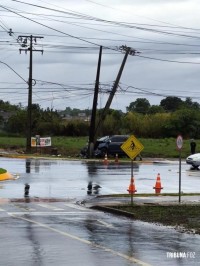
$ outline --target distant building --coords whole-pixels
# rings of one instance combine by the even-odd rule
[[[62,114],[61,116],[63,120],[69,120],[67,121],[72,120],[82,120],[88,122],[89,122],[91,118],[92,117],[85,114],[87,113],[82,112],[84,113],[78,113],[78,115],[74,116],[67,114]]]

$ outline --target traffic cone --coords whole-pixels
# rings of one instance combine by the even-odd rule
[[[104,163],[104,164],[108,164],[108,161],[107,154],[105,154]]]
[[[119,162],[118,158],[118,154],[116,154],[115,161],[115,163],[118,163]]]
[[[152,188],[155,189],[155,193],[158,194],[160,194],[162,188],[163,189],[162,185],[161,187],[161,183],[160,174],[158,173],[155,186]]]
[[[134,178],[135,177],[131,177],[129,188],[126,190],[130,193],[128,194],[133,194],[138,191],[135,189]]]

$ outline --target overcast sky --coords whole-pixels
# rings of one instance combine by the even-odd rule
[[[125,45],[136,50],[135,56],[129,55],[123,72],[117,92],[110,108],[125,110],[127,106],[138,98],[147,98],[151,104],[159,105],[161,100],[168,96],[177,96],[182,98],[191,97],[193,101],[200,102],[199,84],[200,78],[200,7],[199,0],[98,0],[91,1],[87,0],[39,0],[25,1],[1,0],[0,7],[0,99],[15,104],[21,103],[23,106],[27,106],[28,96],[28,87],[27,83],[29,75],[29,51],[25,51],[29,46],[29,37],[26,46],[22,47],[23,39],[18,39],[19,36],[38,36],[33,55],[33,103],[37,103],[43,108],[49,107],[60,111],[67,107],[83,109],[92,108],[93,96],[100,45],[103,49],[100,78],[100,92],[98,102],[98,108],[103,108],[106,102],[124,57],[124,53],[120,52],[119,47]],[[9,34],[11,28],[13,33]],[[20,48],[24,50],[19,53]],[[43,54],[39,51],[43,50]]]

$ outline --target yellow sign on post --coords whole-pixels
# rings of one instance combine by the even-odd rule
[[[144,148],[144,147],[139,140],[136,139],[134,135],[132,135],[121,145],[121,149],[132,159],[134,159]]]

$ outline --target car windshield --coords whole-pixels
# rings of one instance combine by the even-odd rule
[[[108,141],[109,136],[105,136],[99,139],[98,140],[98,141],[105,142],[107,139]]]

